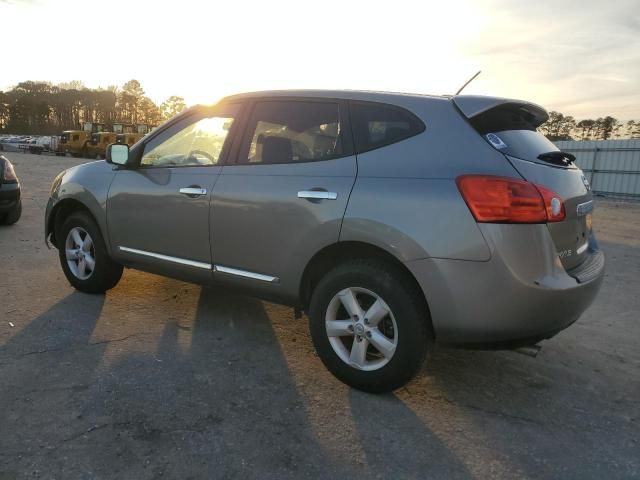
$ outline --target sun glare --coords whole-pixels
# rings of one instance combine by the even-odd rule
[[[595,38],[580,11],[568,16],[568,7],[548,2],[535,7],[498,0],[452,0],[447,2],[399,0],[395,2],[327,0],[320,5],[290,0],[263,2],[244,0],[232,2],[207,2],[184,0],[177,6],[158,2],[114,0],[108,4],[78,0],[0,1],[4,38],[19,39],[20,58],[30,59],[2,72],[0,90],[6,90],[24,80],[42,80],[56,83],[79,79],[89,88],[120,86],[131,79],[139,80],[148,96],[159,104],[173,94],[184,98],[187,104],[211,104],[226,95],[245,91],[298,88],[370,89],[438,94],[452,94],[479,69],[482,73],[464,93],[520,97],[551,107],[576,108],[576,112],[594,110],[594,104],[612,114],[612,106],[631,115],[640,110],[637,94],[637,75],[633,75],[639,37],[605,16],[597,27],[599,33],[609,19],[612,41],[616,43],[617,68],[612,68],[613,57],[591,56],[593,67],[584,62]],[[55,28],[50,25],[89,26],[90,33],[78,28]],[[581,58],[568,74],[566,64]]]

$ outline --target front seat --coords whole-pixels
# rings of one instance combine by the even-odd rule
[[[268,136],[263,139],[262,156],[262,163],[290,163],[293,159],[293,153],[291,141],[287,138],[272,136]]]

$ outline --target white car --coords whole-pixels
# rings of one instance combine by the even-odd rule
[[[22,143],[21,139],[17,137],[9,137],[0,139],[0,151],[11,152],[19,152],[19,144]]]

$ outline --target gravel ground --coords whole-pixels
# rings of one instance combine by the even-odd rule
[[[601,295],[578,323],[547,342],[536,359],[512,352],[478,352],[437,349],[420,378],[394,394],[375,396],[351,390],[331,377],[314,353],[305,320],[294,320],[292,309],[127,269],[120,284],[103,297],[76,293],[67,283],[58,264],[57,252],[46,248],[43,239],[43,215],[50,184],[56,173],[80,162],[76,159],[8,153],[23,184],[24,217],[13,227],[0,227],[0,479],[27,478],[223,478],[227,479],[380,478],[638,478],[640,474],[640,204],[598,201],[594,224],[609,263]]]

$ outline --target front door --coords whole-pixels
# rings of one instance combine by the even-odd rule
[[[270,295],[294,298],[297,294],[300,279],[305,265],[319,249],[338,241],[342,220],[357,171],[349,129],[345,103],[338,100],[292,99],[259,99],[253,103],[241,141],[232,154],[236,164],[225,165],[214,189],[211,213],[212,254],[215,280],[247,287]]]
[[[211,192],[222,168],[220,164],[231,126],[238,113],[238,104],[193,113],[151,139],[145,144],[139,167],[118,171],[110,188],[107,207],[107,219],[113,255],[117,260],[141,269],[196,282],[208,282],[211,278],[211,252],[209,234],[209,211]]]

